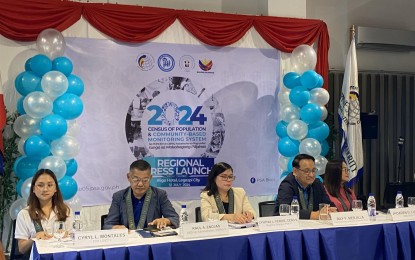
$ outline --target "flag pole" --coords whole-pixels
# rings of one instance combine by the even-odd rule
[[[355,38],[355,34],[356,28],[355,30],[355,25],[352,25],[351,29],[350,27],[350,41],[348,42],[350,42]]]

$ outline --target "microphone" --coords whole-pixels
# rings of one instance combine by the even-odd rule
[[[404,144],[405,139],[401,136],[398,138],[398,145],[401,146]]]

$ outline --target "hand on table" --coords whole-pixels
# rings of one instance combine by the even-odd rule
[[[149,225],[153,225],[157,226],[158,229],[160,229],[168,226],[172,224],[171,223],[169,219],[167,218],[158,218],[154,220],[151,222],[147,224]]]
[[[53,237],[53,235],[52,234],[48,234],[48,233],[44,231],[39,231],[41,232],[37,232],[36,235],[36,239],[41,240],[47,240]]]

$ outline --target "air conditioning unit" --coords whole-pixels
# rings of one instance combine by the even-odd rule
[[[415,31],[401,30],[379,28],[358,26],[357,25],[355,34],[356,38],[356,48],[364,48],[376,50],[395,51],[415,51]]]

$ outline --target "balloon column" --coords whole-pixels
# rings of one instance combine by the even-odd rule
[[[83,104],[80,98],[84,90],[84,85],[80,78],[72,74],[73,66],[72,61],[63,55],[66,46],[64,38],[60,32],[54,29],[46,29],[39,34],[37,41],[38,54],[28,59],[25,64],[25,70],[18,75],[15,80],[16,91],[21,95],[17,103],[17,110],[20,115],[14,123],[14,130],[19,137],[18,149],[21,154],[14,163],[14,173],[19,179],[16,189],[21,198],[13,203],[10,210],[10,215],[15,218],[19,209],[23,206],[29,195],[32,177],[37,170],[43,168],[51,169],[56,175],[60,189],[65,200],[73,199],[78,189],[76,181],[72,177],[76,173],[78,165],[74,157],[78,154],[80,147],[76,137],[78,127],[75,119],[80,116],[83,110]]]
[[[276,126],[276,132],[279,138],[278,145],[278,149],[280,154],[279,161],[279,165],[282,171],[280,177],[281,181],[288,173],[292,171],[292,161],[298,153],[312,155],[315,159],[315,164],[318,171],[318,175],[324,174],[325,168],[327,161],[325,157],[329,151],[329,147],[326,139],[329,134],[329,127],[324,121],[327,117],[327,110],[325,106],[329,100],[329,94],[326,90],[322,88],[323,83],[323,79],[321,75],[317,74],[314,70],[316,63],[316,54],[313,48],[307,45],[301,45],[293,50],[290,60],[293,71],[284,75],[283,79],[283,83],[278,94],[278,98],[280,105],[280,120]]]

